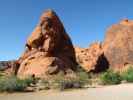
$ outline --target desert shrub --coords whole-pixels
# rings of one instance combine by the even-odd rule
[[[77,81],[81,83],[83,86],[89,83],[89,74],[87,72],[83,71],[75,73],[77,74]]]
[[[61,91],[65,89],[68,89],[73,88],[73,82],[71,80],[65,79],[61,79],[63,80],[56,80],[55,85],[56,83],[55,88],[60,90],[61,90]]]
[[[61,76],[57,75],[59,76],[54,77],[54,78],[49,80],[43,79],[42,83],[43,81],[43,85],[45,88],[43,89],[58,89],[62,91],[62,90],[67,89],[73,88],[73,83],[74,79],[72,82],[72,79],[67,79],[69,78],[66,79],[65,77]]]
[[[34,85],[37,81],[37,80],[30,76],[22,80],[23,81],[28,85],[26,86],[30,86],[33,82]]]
[[[11,77],[7,76],[9,77],[5,76],[7,77],[4,76],[0,78],[0,92],[5,92],[3,91],[9,92],[20,91],[24,91],[25,90],[28,85],[29,87],[29,84],[33,81],[28,81],[32,79],[26,78],[28,79],[23,79],[23,80],[18,78],[15,76],[9,76]]]
[[[108,71],[101,74],[100,79],[102,84],[105,85],[109,85],[113,84],[111,85],[116,84],[120,84],[121,82],[121,75],[120,77],[119,73],[111,71],[113,70],[108,70]]]
[[[75,88],[80,88],[84,87],[84,85],[88,83],[88,74],[84,72],[78,72],[77,74],[76,72],[76,77],[65,77],[65,76],[61,74],[62,75],[57,75],[54,79],[54,81],[53,81],[55,85],[55,88],[59,88],[57,89],[61,90]]]
[[[0,71],[0,78],[6,75],[5,74],[3,71]]]
[[[66,84],[68,84],[68,80],[66,79],[64,74],[61,73],[60,75],[60,73],[54,77],[50,82],[49,85],[50,83],[50,88],[55,89],[63,90],[67,88],[71,88],[69,87],[67,87]]]
[[[78,80],[74,79],[64,79],[60,80],[55,80],[55,88],[61,90],[61,91],[67,89],[77,88],[81,88],[82,87],[80,82]]]
[[[54,76],[50,77],[46,79],[42,79],[42,82],[46,90],[47,89],[57,89],[62,90],[76,88],[81,88],[85,86],[85,85],[89,83],[89,80],[88,73],[83,70],[80,66],[78,66],[77,71],[72,73],[70,73],[67,75],[66,75],[62,72],[59,73]]]
[[[129,67],[126,71],[122,72],[121,75],[122,79],[127,81],[128,82],[133,82],[133,68],[131,67]]]
[[[45,78],[41,79],[40,80],[40,84],[44,86],[42,87],[47,90],[48,89],[55,89],[59,88],[59,85],[60,81],[64,79],[64,75],[62,74],[57,74],[57,75],[50,77],[52,76],[48,77]]]

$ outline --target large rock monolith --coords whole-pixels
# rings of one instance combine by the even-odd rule
[[[70,38],[66,32],[64,28],[62,23],[54,11],[50,10],[47,10],[47,11],[43,13],[40,19],[40,21],[39,23],[34,30],[27,40],[26,45],[26,49],[22,56],[19,58],[20,67],[17,74],[19,75],[17,76],[24,77],[30,75],[37,77],[43,77],[47,75],[50,75],[55,74],[61,71],[65,73],[66,74],[74,70],[76,70],[76,65],[75,52]]]

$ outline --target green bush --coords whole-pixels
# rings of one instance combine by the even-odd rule
[[[101,74],[100,78],[101,82],[103,85],[107,85],[120,84],[121,82],[121,76],[118,74],[120,73],[114,72],[111,70],[107,70],[109,71],[102,73],[104,74]]]
[[[121,73],[122,79],[127,81],[128,82],[133,82],[133,68],[131,67],[129,67],[126,71]]]
[[[0,92],[5,92],[3,91],[9,92],[20,91],[24,91],[25,90],[28,85],[29,87],[29,85],[31,81],[28,81],[31,79],[26,78],[28,79],[24,79],[22,80],[14,76],[12,76],[8,77],[10,76],[6,77],[8,76],[4,76],[0,78]]]

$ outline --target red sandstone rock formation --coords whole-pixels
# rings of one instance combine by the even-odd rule
[[[102,48],[100,43],[95,43],[91,44],[88,48],[83,48],[75,47],[76,55],[77,62],[78,62],[81,67],[87,71],[87,72],[92,71],[96,72],[104,70],[107,64],[107,62],[105,60],[103,53]],[[105,63],[106,65],[104,65]]]
[[[41,16],[39,24],[36,27],[32,33],[29,37],[26,43],[26,49],[22,56],[20,57],[18,61],[12,62],[5,62],[0,63],[5,69],[1,70],[5,70],[10,73],[14,73],[18,75],[20,77],[24,77],[29,75],[33,75],[36,77],[42,77],[46,75],[56,74],[57,73],[61,71],[65,73],[71,72],[71,71],[76,69],[77,61],[80,66],[85,70],[88,72],[92,71],[94,72],[98,72],[106,70],[109,67],[113,69],[120,70],[118,71],[125,69],[125,66],[129,64],[133,64],[133,21],[127,19],[123,20],[119,23],[111,26],[108,30],[106,34],[105,39],[102,44],[98,43],[94,43],[87,48],[83,48],[75,47],[75,51],[74,49],[71,41],[70,38],[65,31],[65,30],[61,22],[55,12],[48,10]],[[75,57],[75,53],[76,51],[76,59]]]
[[[66,74],[68,70],[75,70],[76,68],[75,52],[71,41],[70,38],[65,31],[65,30],[61,22],[55,12],[51,10],[48,10],[41,16],[39,24],[37,25],[35,29],[29,37],[26,44],[26,49],[23,55],[19,58],[20,67],[17,74],[19,75],[17,76],[24,77],[29,75],[33,75],[36,77],[42,77],[46,75],[59,73],[57,72],[62,71]]]
[[[113,70],[117,70],[120,71],[126,69],[126,67],[125,66],[129,64],[133,64],[133,21],[126,19],[124,20],[123,20],[119,23],[111,26],[108,30],[106,34],[105,39],[101,45],[97,43],[92,44],[89,48],[76,48],[76,53],[77,61],[81,66],[84,69],[89,72],[90,71],[105,71],[103,70],[109,67],[113,69]]]
[[[133,64],[133,21],[125,19],[126,20],[122,20],[120,23],[112,25],[107,31],[104,42],[103,43],[103,49],[105,56],[107,59],[110,65],[110,66],[112,69],[121,70],[123,69],[125,65],[129,64]]]

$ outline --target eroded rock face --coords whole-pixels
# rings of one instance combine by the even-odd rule
[[[110,66],[112,69],[121,70],[123,69],[125,65],[129,64],[133,64],[133,21],[132,21],[125,19],[126,20],[122,20],[121,22],[110,27],[107,31],[104,42],[103,43],[103,49],[105,56],[109,62]]]
[[[105,57],[104,56],[101,45],[100,43],[95,43],[91,44],[88,48],[83,48],[75,47],[76,55],[77,62],[78,62],[80,66],[88,72],[92,71],[94,72],[98,72],[103,71],[107,68],[105,67],[108,67],[108,62],[107,62]]]
[[[55,12],[51,10],[47,10],[41,17],[39,23],[35,29],[29,37],[26,44],[26,49],[22,56],[19,58],[20,67],[18,71],[18,76],[21,76],[34,75],[37,77],[41,77],[47,74],[54,74],[59,72],[60,71],[64,71],[62,72],[67,73],[67,70],[75,70],[76,68],[75,52],[71,41],[70,38],[65,31],[65,30],[61,22]]]
[[[119,23],[111,26],[108,30],[106,34],[105,39],[102,43],[102,44],[97,43],[91,44],[89,48],[75,48],[76,52],[77,61],[81,66],[84,69],[89,72],[90,71],[98,72],[103,71],[109,67],[113,69],[113,70],[122,71],[123,71],[128,68],[125,66],[133,64],[133,21],[126,19],[124,20],[123,20]]]

